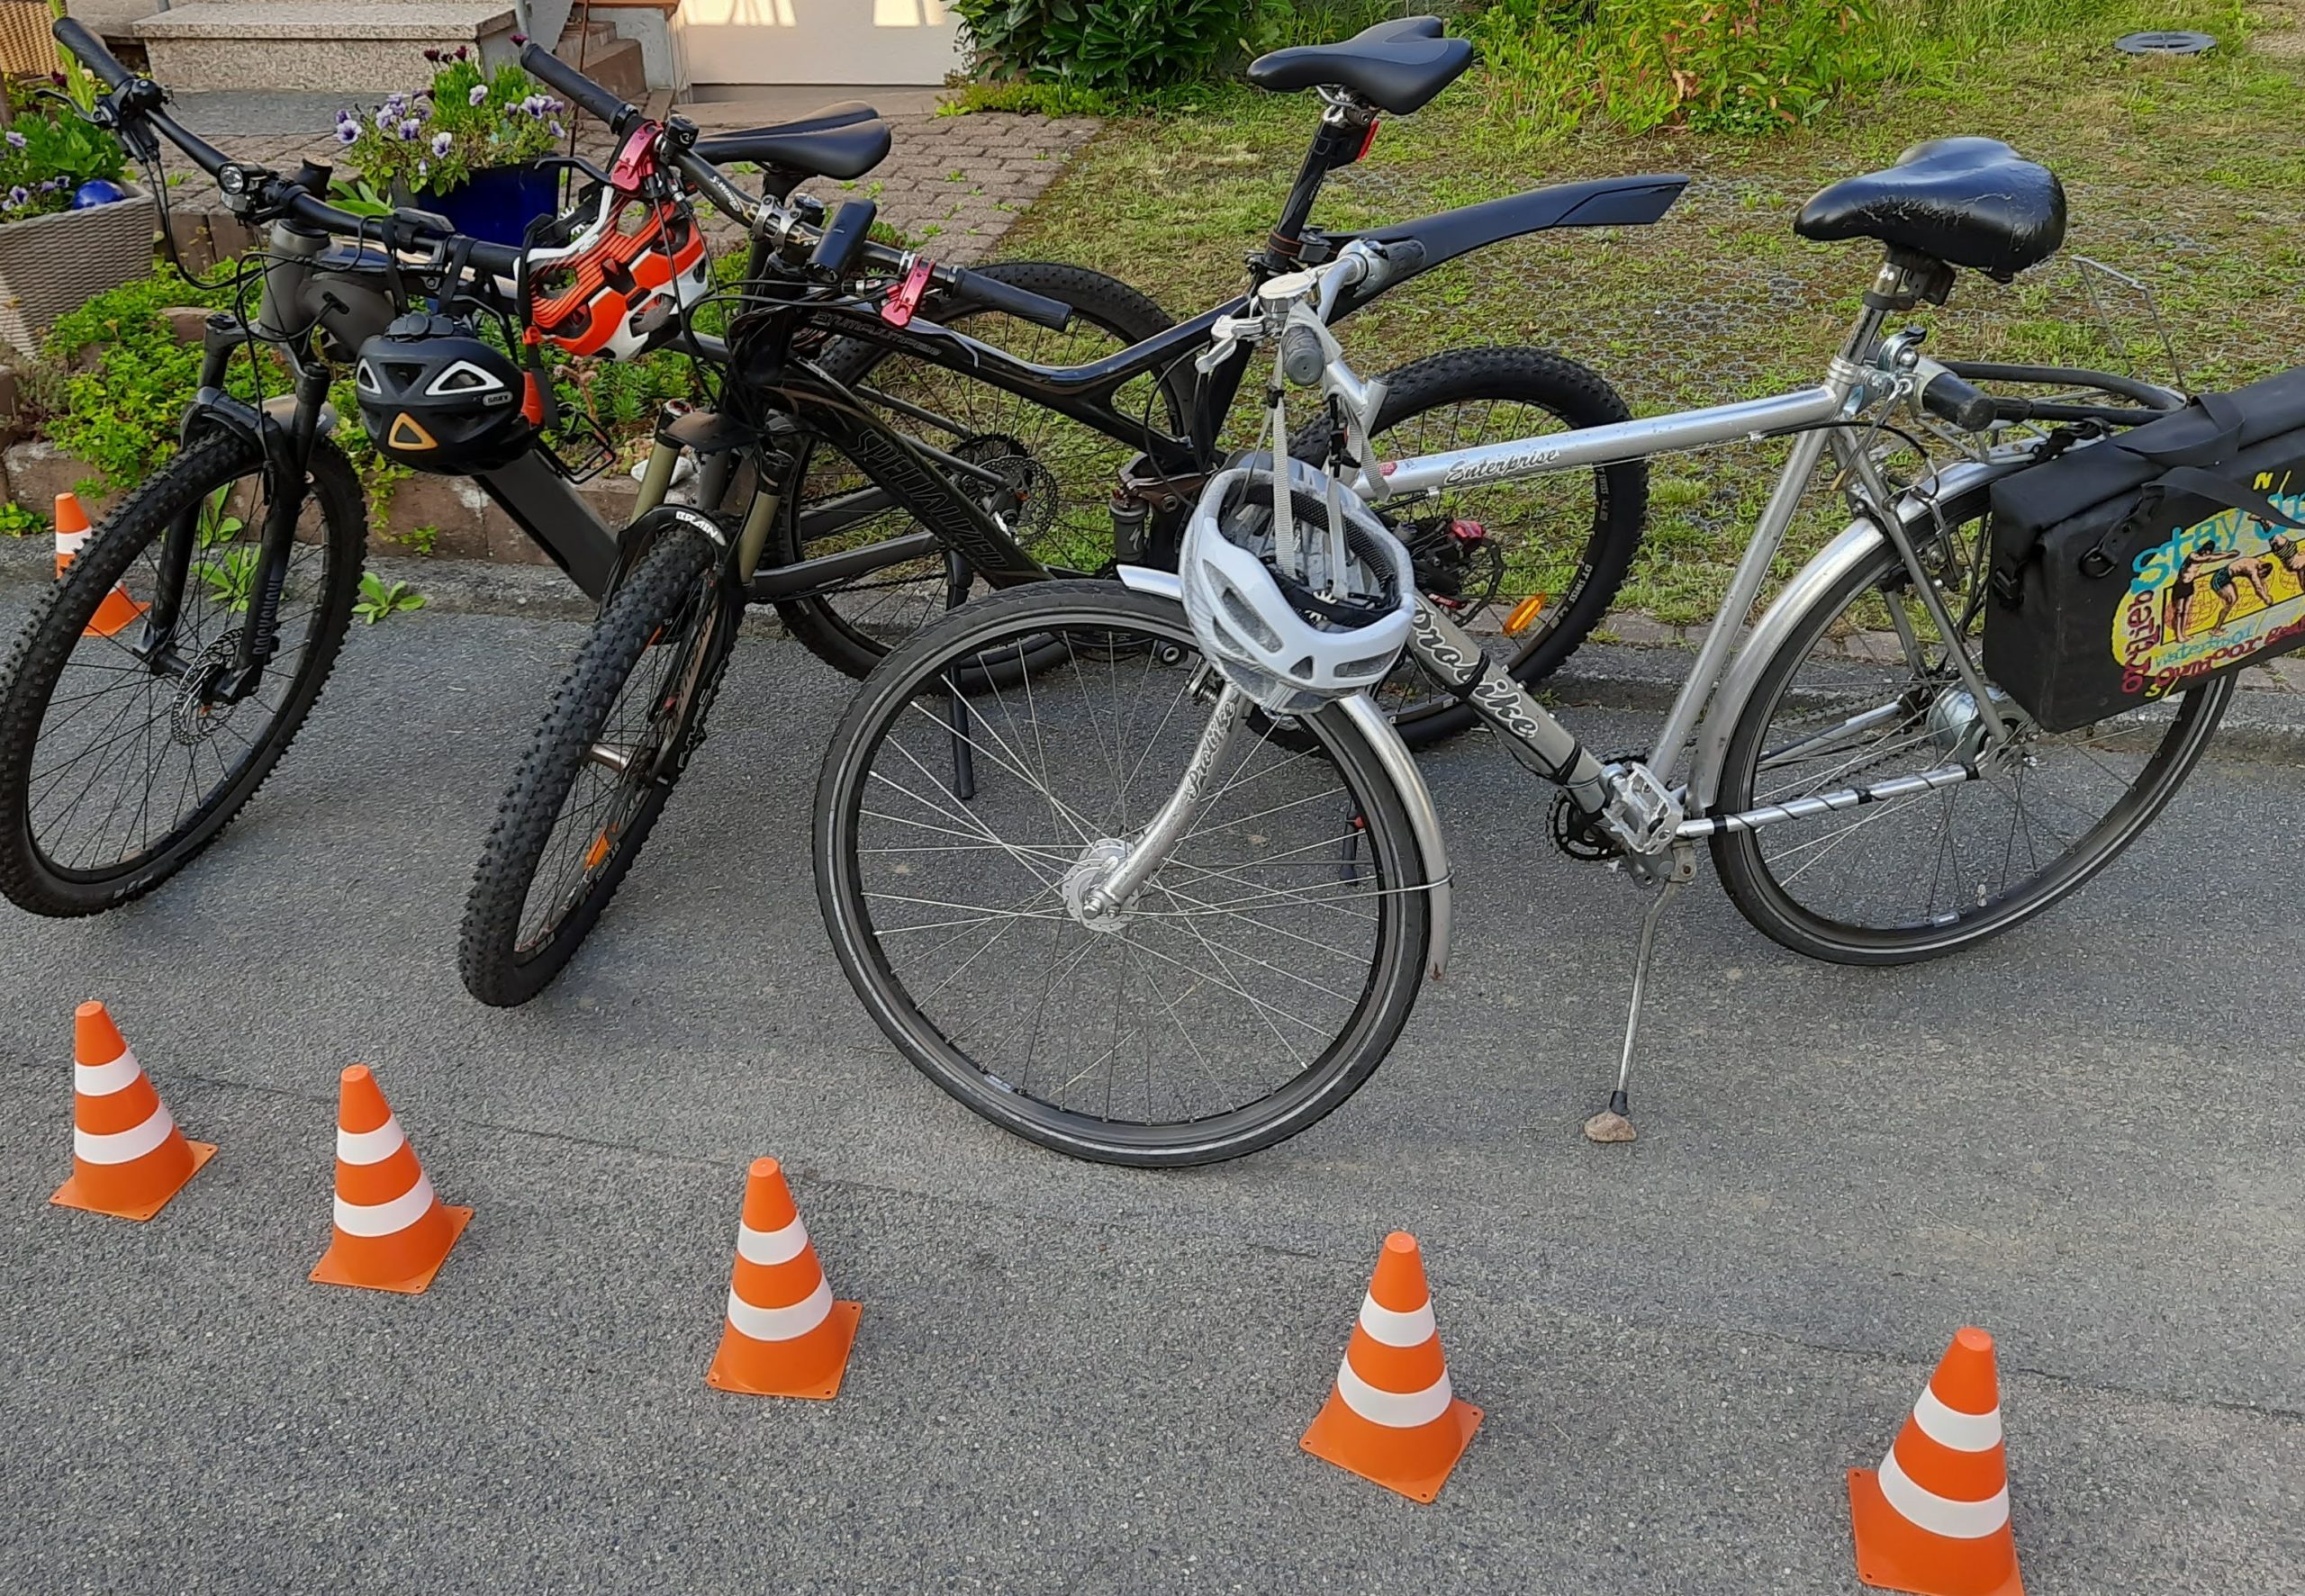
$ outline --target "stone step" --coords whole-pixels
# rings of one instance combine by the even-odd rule
[[[505,0],[193,0],[137,23],[134,30],[149,52],[152,77],[173,90],[310,90],[320,86],[351,95],[412,88],[428,80],[430,69],[420,55],[428,48],[475,45],[490,66],[514,59],[515,13]]]

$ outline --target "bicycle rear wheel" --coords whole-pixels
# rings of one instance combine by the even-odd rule
[[[854,339],[842,339],[825,356],[827,369],[881,401],[899,430],[1003,476],[1023,506],[1012,518],[1018,545],[1050,567],[1095,574],[1113,562],[1110,494],[1131,447],[1022,396],[954,370]],[[1002,262],[975,269],[979,275],[1058,300],[1075,309],[1073,326],[1061,333],[991,310],[968,308],[938,320],[1026,361],[1065,366],[1104,358],[1169,329],[1171,320],[1153,301],[1117,280],[1081,266],[1046,262]],[[779,615],[797,639],[836,669],[860,678],[895,645],[947,608],[948,572],[941,554],[874,572],[831,593],[779,604]],[[802,453],[768,550],[768,564],[785,564],[906,536],[919,527],[900,507],[854,514],[829,525],[817,518],[845,500],[886,502],[865,477],[836,452],[818,445]],[[1154,426],[1173,432],[1183,425],[1183,392],[1173,377],[1143,376],[1125,386],[1112,401],[1125,415],[1143,408]]]
[[[1207,724],[1215,673],[1206,672],[1180,607],[1111,583],[1057,581],[976,600],[895,653],[869,678],[836,736],[818,790],[814,850],[820,906],[845,973],[878,1023],[910,1060],[966,1106],[1005,1129],[1076,1158],[1141,1166],[1199,1164],[1237,1157],[1295,1134],[1340,1105],[1373,1070],[1408,1019],[1431,932],[1418,852],[1403,803],[1360,734],[1336,708],[1314,716],[1285,744],[1261,716],[1235,735],[1218,764],[1221,779],[1184,839],[1125,911],[1093,928],[1069,908],[1084,868],[1146,822],[1173,789]],[[1008,657],[1031,640],[1057,657],[1013,683],[960,697],[979,656]]]
[[[32,913],[63,917],[94,914],[151,891],[212,843],[267,779],[316,703],[348,627],[366,548],[363,498],[350,464],[331,441],[315,441],[298,528],[278,602],[278,648],[252,690],[233,701],[225,679],[249,612],[260,530],[267,509],[259,446],[234,433],[216,432],[189,446],[140,487],[94,533],[62,580],[40,600],[0,675],[0,894]],[[164,646],[155,646],[142,616],[170,588],[181,593],[176,621]],[[166,573],[172,529],[185,562],[172,580]]]
[[[1812,958],[1855,965],[1903,963],[1942,956],[2001,933],[2071,894],[2112,861],[2160,813],[2201,758],[2234,690],[2228,676],[2159,705],[2064,735],[2040,732],[2011,700],[1993,699],[2016,730],[2011,744],[1992,746],[1896,555],[1885,548],[1821,598],[1765,667],[1727,744],[1715,812],[1731,813],[1975,762],[1978,779],[1713,839],[1713,856],[1728,894],[1750,923],[1779,943]],[[1957,530],[1957,546],[1978,546],[1980,522]],[[1982,626],[1981,605],[1969,636],[1973,654]],[[1898,638],[1900,619],[1919,656]],[[1948,582],[1957,615],[1962,584]]]

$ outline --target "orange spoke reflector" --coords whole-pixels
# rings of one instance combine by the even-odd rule
[[[1517,637],[1532,627],[1541,616],[1549,600],[1549,595],[1542,592],[1532,594],[1520,601],[1510,613],[1504,625],[1505,635]]]
[[[612,843],[614,828],[610,827],[601,832],[588,850],[583,862],[587,871],[597,870],[609,855]]]

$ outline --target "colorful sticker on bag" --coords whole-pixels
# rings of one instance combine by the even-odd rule
[[[2231,509],[2176,530],[2167,541],[2138,555],[2129,592],[2113,618],[2111,649],[2124,673],[2123,692],[2156,699],[2195,678],[2291,642],[2305,630],[2305,536],[2266,526],[2243,510]],[[2261,472],[2252,485],[2286,512],[2305,520],[2305,484]]]

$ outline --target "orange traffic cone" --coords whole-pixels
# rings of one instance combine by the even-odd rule
[[[175,1123],[101,1002],[80,1004],[75,1014],[74,1174],[50,1197],[55,1204],[140,1221],[150,1220],[216,1151],[215,1146],[187,1141]]]
[[[366,1066],[352,1066],[341,1073],[336,1164],[333,1241],[309,1277],[318,1282],[412,1294],[425,1292],[473,1213],[472,1208],[445,1205],[438,1198]]]
[[[854,1302],[836,1302],[776,1159],[763,1157],[750,1167],[723,1337],[708,1374],[708,1384],[730,1392],[826,1400],[837,1393],[853,1344],[862,1307]]]
[[[1422,1502],[1433,1501],[1480,1423],[1481,1410],[1453,1396],[1417,1243],[1406,1231],[1388,1235],[1329,1400],[1300,1441],[1306,1451]]]
[[[59,582],[85,546],[92,526],[75,493],[67,492],[57,495],[54,507],[56,574]],[[149,606],[134,601],[121,584],[115,583],[86,626],[83,635],[110,638],[141,618]]]
[[[1851,1469],[1849,1477],[1858,1573],[1866,1584],[1924,1596],[2021,1596],[2022,1591],[2011,1531],[1993,1341],[1982,1329],[1960,1329],[1878,1470]]]

